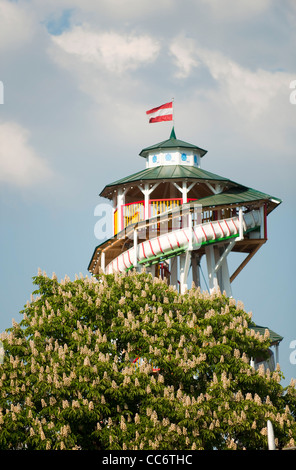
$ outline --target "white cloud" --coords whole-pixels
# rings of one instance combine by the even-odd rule
[[[83,62],[91,64],[97,67],[103,66],[110,72],[120,74],[129,70],[134,70],[141,66],[154,61],[159,53],[159,44],[156,40],[147,35],[138,36],[131,34],[121,34],[113,32],[105,32],[101,33],[91,30],[88,26],[75,26],[71,31],[65,32],[58,36],[52,36],[52,40],[61,50],[70,55],[74,55]]]
[[[113,134],[115,127],[121,139],[130,140],[129,133],[130,126],[134,125],[134,130],[141,125],[141,116],[143,119],[142,124],[146,124],[145,105],[141,101],[145,87],[146,74],[138,77],[131,72],[142,69],[155,62],[161,49],[159,42],[148,35],[138,35],[134,33],[119,33],[111,31],[107,32],[98,31],[85,24],[81,26],[76,26],[60,35],[51,37],[51,46],[48,51],[53,61],[68,71],[80,90],[90,96],[94,106],[88,111],[97,128],[99,126],[105,137]],[[132,113],[126,112],[132,108]]]
[[[243,175],[242,182],[253,181],[253,187],[260,186],[265,176],[269,186],[279,187],[278,165],[286,169],[285,190],[294,186],[293,178],[295,161],[292,143],[293,137],[296,105],[292,105],[289,100],[291,90],[289,86],[295,76],[286,72],[269,70],[261,68],[251,69],[243,63],[239,63],[220,51],[200,47],[196,41],[194,48],[187,38],[180,36],[174,40],[174,51],[181,53],[182,47],[190,55],[188,62],[196,65],[187,69],[187,98],[183,95],[180,101],[176,95],[175,117],[177,136],[182,128],[202,147],[208,149],[209,155],[205,161],[206,169],[224,175],[226,161],[233,172],[233,180]],[[181,62],[176,62],[178,73],[185,75],[186,70]],[[268,193],[268,187],[264,188]]]
[[[20,7],[18,3],[14,3],[4,0],[0,0],[0,49],[5,50],[22,46],[26,44],[33,36],[33,23],[31,15],[27,10]]]
[[[222,99],[227,100],[239,113],[248,114],[250,118],[256,118],[266,111],[272,103],[272,101],[278,94],[289,82],[289,75],[281,72],[273,72],[261,69],[253,71],[239,64],[218,52],[203,49],[199,48],[196,52],[199,59],[203,64],[207,66],[210,73],[219,85],[219,93]]]
[[[194,67],[201,66],[206,67],[211,76],[216,82],[217,86],[212,88],[209,92],[213,100],[219,101],[225,106],[234,110],[240,115],[247,117],[251,120],[262,117],[262,114],[271,110],[277,97],[281,97],[284,101],[284,93],[288,94],[288,88],[293,76],[287,73],[278,71],[276,72],[262,69],[252,70],[236,62],[220,52],[200,47],[195,43],[187,38],[179,37],[174,40],[170,47],[170,53],[174,56],[177,69],[176,76],[180,78],[188,77],[192,72]]]
[[[189,76],[193,68],[197,66],[199,62],[196,57],[195,50],[195,45],[193,40],[189,39],[184,39],[180,38],[173,41],[170,47],[170,54],[173,56],[175,64],[177,68],[176,77],[181,79],[186,78]]]
[[[48,166],[46,161],[38,156],[35,151],[29,143],[29,135],[28,131],[18,124],[14,122],[5,122],[0,125],[0,181],[21,187],[27,187],[33,184],[41,184],[46,179],[52,176],[52,172]]]

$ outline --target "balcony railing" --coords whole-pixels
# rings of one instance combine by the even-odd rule
[[[137,222],[145,220],[145,205],[144,201],[138,201],[138,202],[126,204],[121,207],[122,227],[125,228],[129,225]]]
[[[141,200],[132,203],[128,203],[121,206],[120,211],[117,208],[114,213],[114,234],[118,234],[119,220],[119,216],[121,219],[121,226],[123,230],[130,225],[145,220],[145,200]],[[149,201],[148,218],[152,218],[171,210],[176,209],[183,204],[183,198],[175,198],[173,199],[152,199]],[[216,210],[206,209],[202,211],[201,223],[232,217],[236,214],[236,209],[224,208],[226,209]],[[196,201],[198,199],[188,198],[188,202]]]
[[[118,231],[118,217],[121,217],[121,225],[122,229],[126,228],[129,225],[141,221],[145,220],[145,201],[141,200],[136,202],[126,204],[121,207],[121,211],[115,210],[114,215],[114,233],[116,234]],[[174,209],[181,205],[183,202],[182,198],[177,198],[173,199],[153,199],[149,201],[149,208],[148,213],[150,218],[166,212],[170,210]],[[195,199],[190,199],[187,201],[192,201]]]

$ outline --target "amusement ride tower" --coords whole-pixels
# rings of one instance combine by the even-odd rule
[[[281,203],[280,199],[250,188],[213,173],[201,169],[201,162],[207,151],[197,146],[178,139],[173,128],[169,139],[143,149],[139,155],[146,160],[146,169],[106,185],[100,195],[112,201],[113,205],[113,236],[95,248],[88,269],[94,275],[98,273],[100,268],[106,273],[122,272],[131,269],[140,270],[143,266],[154,275],[166,277],[168,282],[184,293],[188,287],[188,271],[192,268],[192,279],[196,286],[200,286],[200,261],[205,255],[207,268],[208,288],[211,292],[218,288],[228,296],[232,295],[231,283],[265,242],[267,238],[267,216]],[[228,258],[233,251],[246,254],[245,258],[233,273],[229,273]]]
[[[208,289],[211,293],[218,289],[232,297],[231,283],[267,240],[267,216],[281,203],[280,199],[237,183],[225,177],[201,169],[201,162],[207,151],[197,146],[178,139],[173,128],[169,139],[143,149],[139,154],[146,160],[146,169],[106,185],[99,195],[112,201],[113,209],[113,236],[96,247],[87,269],[95,276],[102,270],[105,274],[119,273],[133,269],[140,270],[144,267],[155,276],[164,278],[181,293],[185,293],[188,288],[188,274],[192,269],[192,279],[196,287],[200,286],[200,264],[202,257],[206,258]],[[268,361],[258,358],[253,361],[256,368],[262,362],[272,370],[279,361],[278,346],[283,338],[268,328],[270,334],[271,346],[275,346],[275,362],[273,352],[269,349],[270,357]],[[233,251],[245,254],[244,259],[233,273],[229,273],[228,258]],[[264,335],[265,327],[252,327],[255,331]]]

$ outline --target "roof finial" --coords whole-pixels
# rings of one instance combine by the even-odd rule
[[[170,139],[176,139],[176,136],[175,131],[173,126],[170,137]]]

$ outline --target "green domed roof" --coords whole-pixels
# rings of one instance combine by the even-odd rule
[[[169,149],[187,149],[196,150],[202,158],[207,152],[207,150],[205,150],[197,146],[181,140],[177,139],[176,136],[174,128],[173,128],[169,139],[156,144],[149,147],[145,148],[141,151],[139,155],[145,158],[147,157],[149,153],[156,150]]]
[[[229,179],[201,169],[193,166],[173,165],[169,166],[158,166],[145,169],[121,179],[107,185],[99,195],[103,197],[108,197],[108,192],[112,187],[121,186],[132,183],[164,181],[174,180],[176,181],[185,179],[189,181],[198,180],[205,181],[226,182],[230,181]]]

